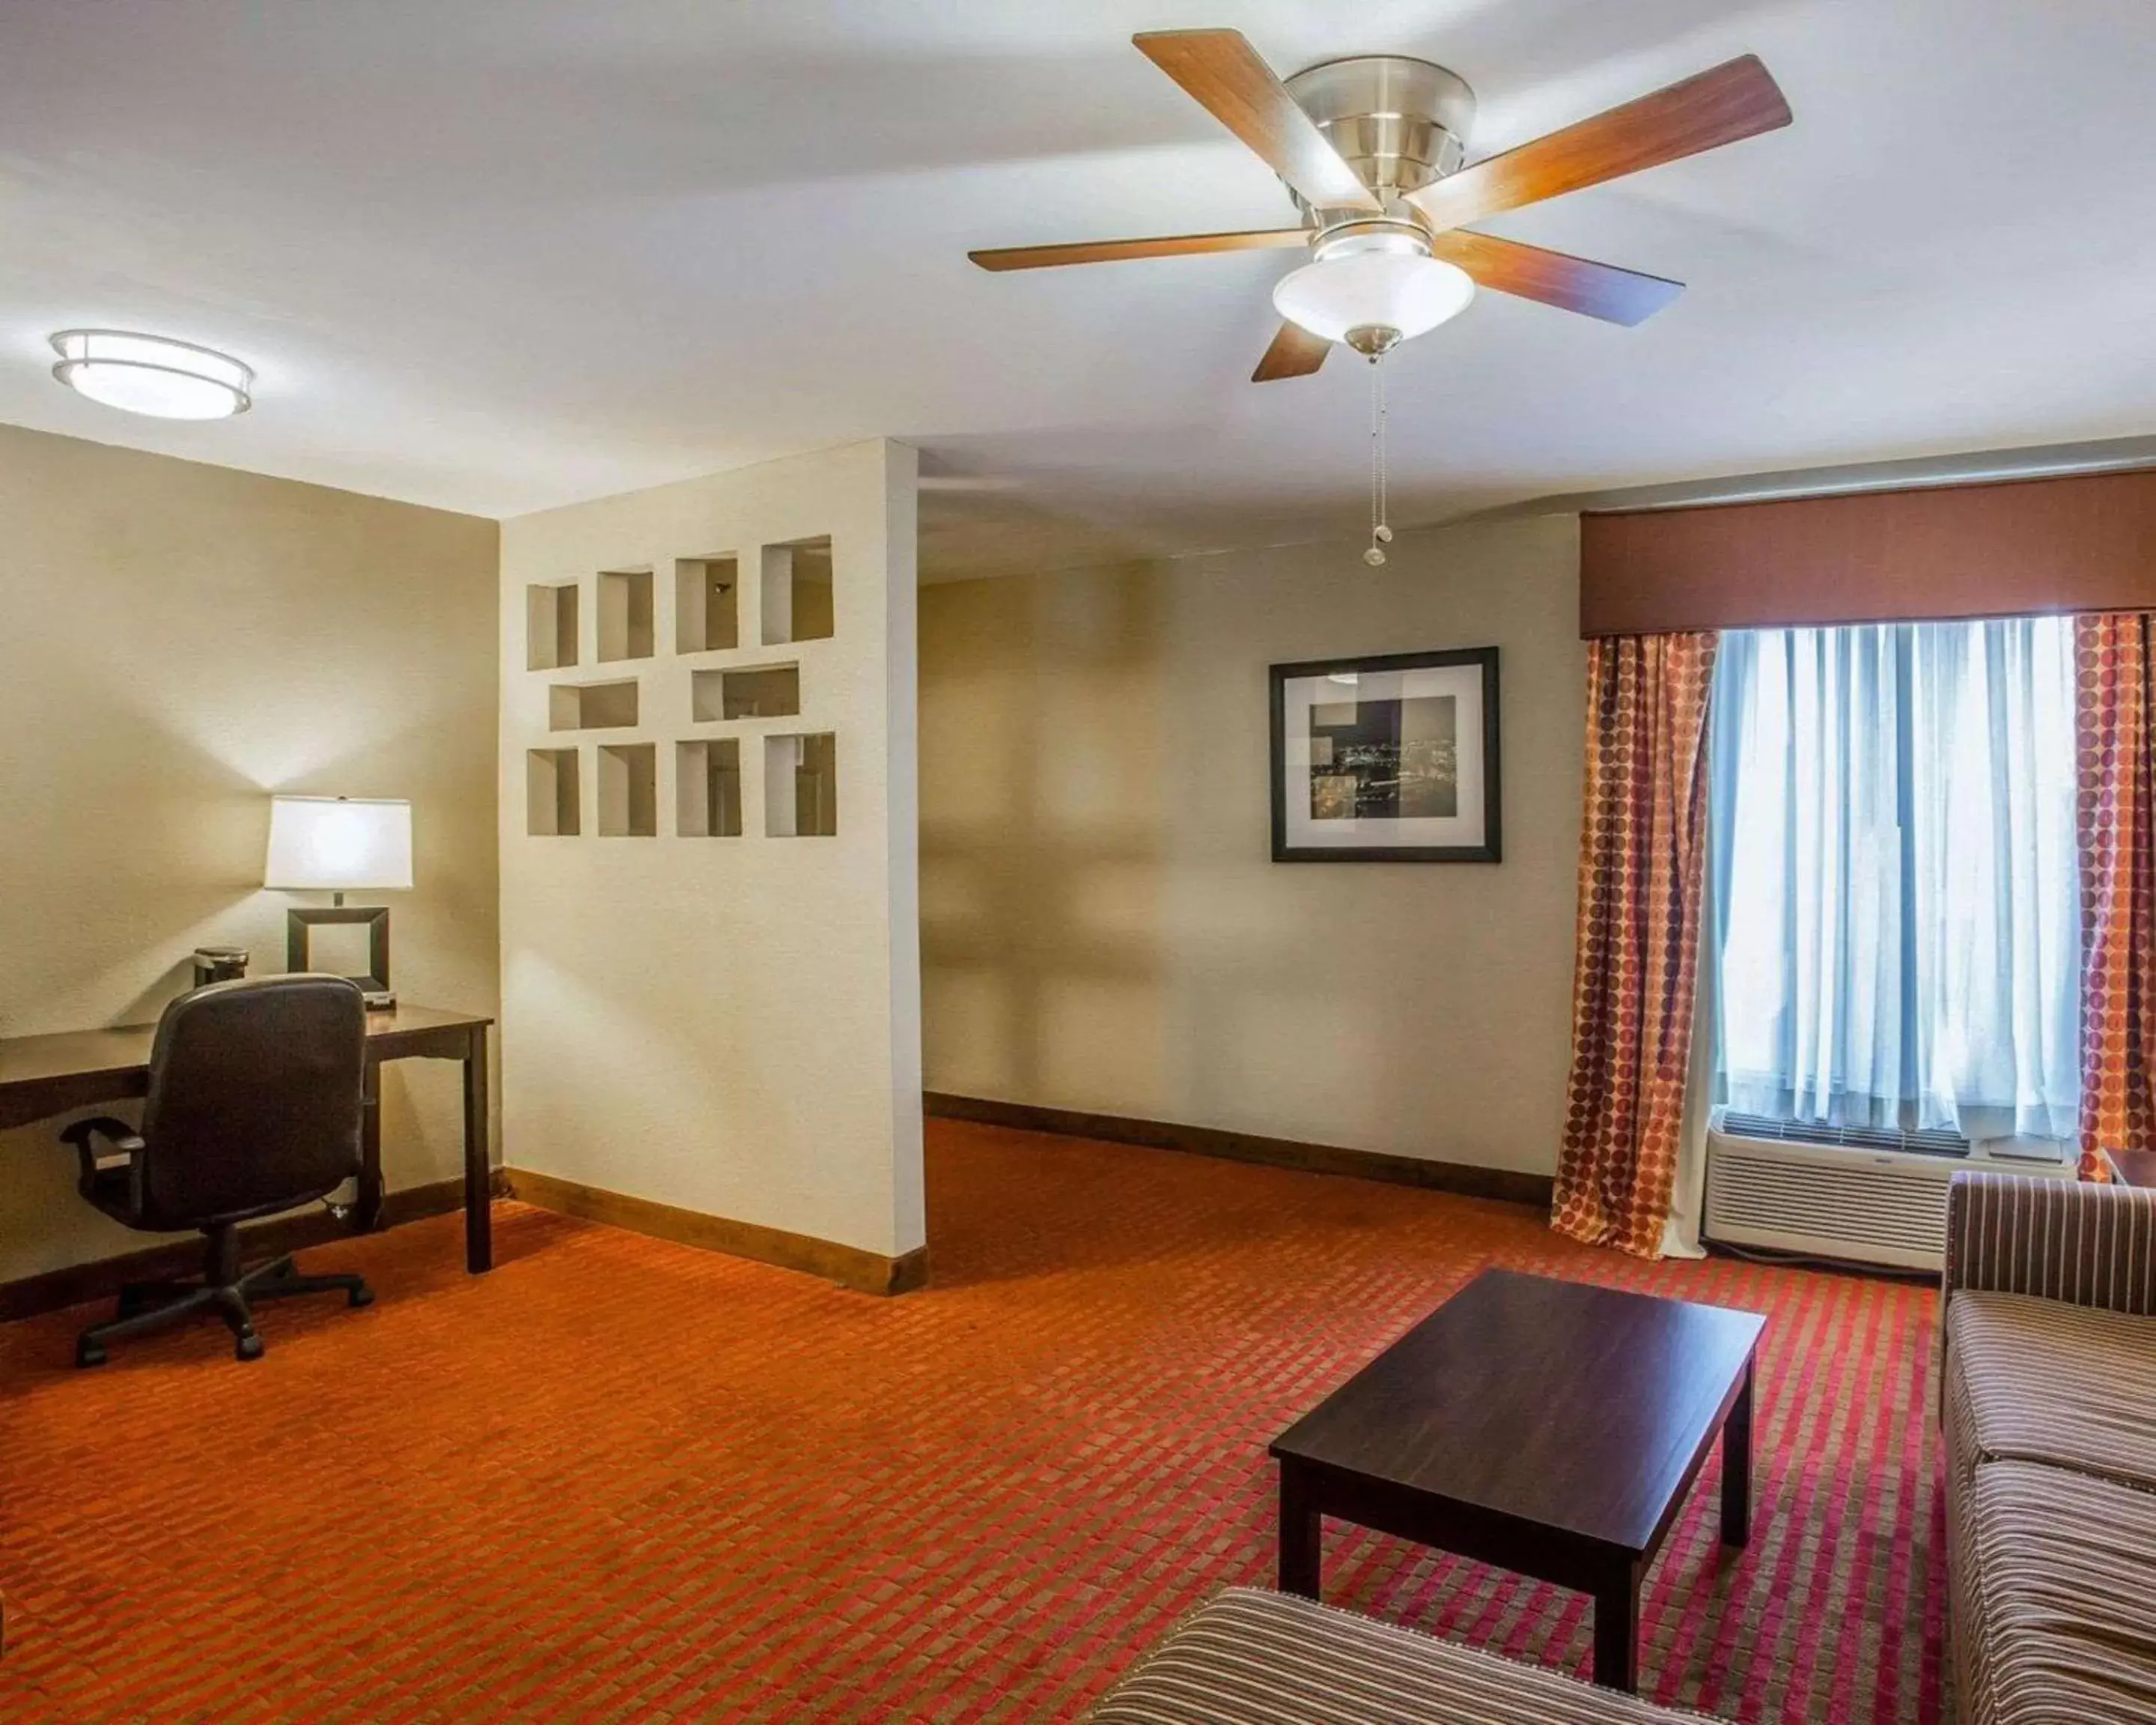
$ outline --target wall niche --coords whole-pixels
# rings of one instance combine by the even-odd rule
[[[578,663],[579,612],[578,588],[575,583],[531,585],[526,590],[527,669],[536,670],[572,668]]]
[[[772,837],[835,836],[837,830],[837,795],[834,733],[772,735],[765,738],[766,833]]]
[[[653,657],[655,650],[654,576],[649,568],[600,572],[598,579],[598,660],[616,661]]]
[[[656,748],[653,743],[601,745],[598,751],[598,831],[601,836],[657,836]]]
[[[716,553],[700,557],[679,558],[675,562],[676,600],[676,652],[686,654],[732,649],[739,644],[739,572],[737,558],[732,553]]]
[[[828,535],[783,543],[767,545],[762,548],[762,640],[765,645],[832,638],[835,631],[832,541]]]
[[[698,722],[798,716],[801,710],[800,667],[788,664],[692,672],[691,696],[692,717]]]
[[[578,750],[572,748],[528,750],[527,753],[527,834],[535,836],[575,836],[579,833],[581,800]]]
[[[633,727],[639,722],[639,684],[633,680],[602,683],[554,685],[549,691],[549,729],[557,732],[584,729]]]
[[[677,834],[682,837],[739,838],[743,834],[740,742],[729,737],[676,744]]]

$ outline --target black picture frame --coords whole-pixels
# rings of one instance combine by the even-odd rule
[[[1270,666],[1271,855],[1275,862],[1497,863],[1502,860],[1499,649],[1491,646],[1279,664]],[[1462,666],[1479,666],[1482,719],[1483,844],[1471,845],[1411,845],[1297,846],[1288,844],[1286,829],[1287,765],[1285,723],[1287,684],[1298,679]]]

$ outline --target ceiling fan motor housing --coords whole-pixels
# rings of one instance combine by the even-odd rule
[[[1325,61],[1286,78],[1284,86],[1357,175],[1385,203],[1385,217],[1373,219],[1367,210],[1316,207],[1295,195],[1295,202],[1316,234],[1357,224],[1363,230],[1391,228],[1403,238],[1419,237],[1424,229],[1403,198],[1460,167],[1476,107],[1474,93],[1464,79],[1434,63],[1404,55],[1364,55]]]

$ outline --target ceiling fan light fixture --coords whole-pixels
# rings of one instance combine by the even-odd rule
[[[1311,263],[1282,277],[1273,290],[1273,304],[1281,316],[1326,341],[1346,341],[1351,331],[1394,331],[1401,341],[1424,333],[1465,311],[1475,295],[1474,281],[1463,270],[1434,258],[1389,250],[1364,250]]]
[[[1312,247],[1312,261],[1322,263],[1373,252],[1424,258],[1431,255],[1431,247],[1427,234],[1410,223],[1390,218],[1346,223],[1326,229],[1317,237]]]
[[[189,343],[139,333],[77,328],[56,333],[49,339],[60,360],[52,367],[54,377],[92,400],[129,412],[172,419],[204,420],[231,416],[249,408],[254,373],[247,365],[226,355]]]

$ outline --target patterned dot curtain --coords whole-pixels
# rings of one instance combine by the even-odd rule
[[[1571,1238],[1649,1257],[1659,1256],[1676,1170],[1691,1051],[1696,968],[1707,834],[1707,716],[1717,637],[1710,633],[1599,639],[1590,643],[1586,727],[1586,783],[1580,857],[1572,1056],[1567,1120],[1556,1184],[1553,1226]]]
[[[2156,999],[2151,996],[2156,963],[2156,783],[2152,783],[2151,744],[2156,737],[2156,676],[2152,676],[2152,619],[2143,614],[2100,614],[2076,619],[2077,819],[2082,887],[2082,1093],[2081,1173],[2087,1180],[2107,1178],[2102,1149],[2148,1149],[2156,1114],[2151,1075],[2156,1075]]]

